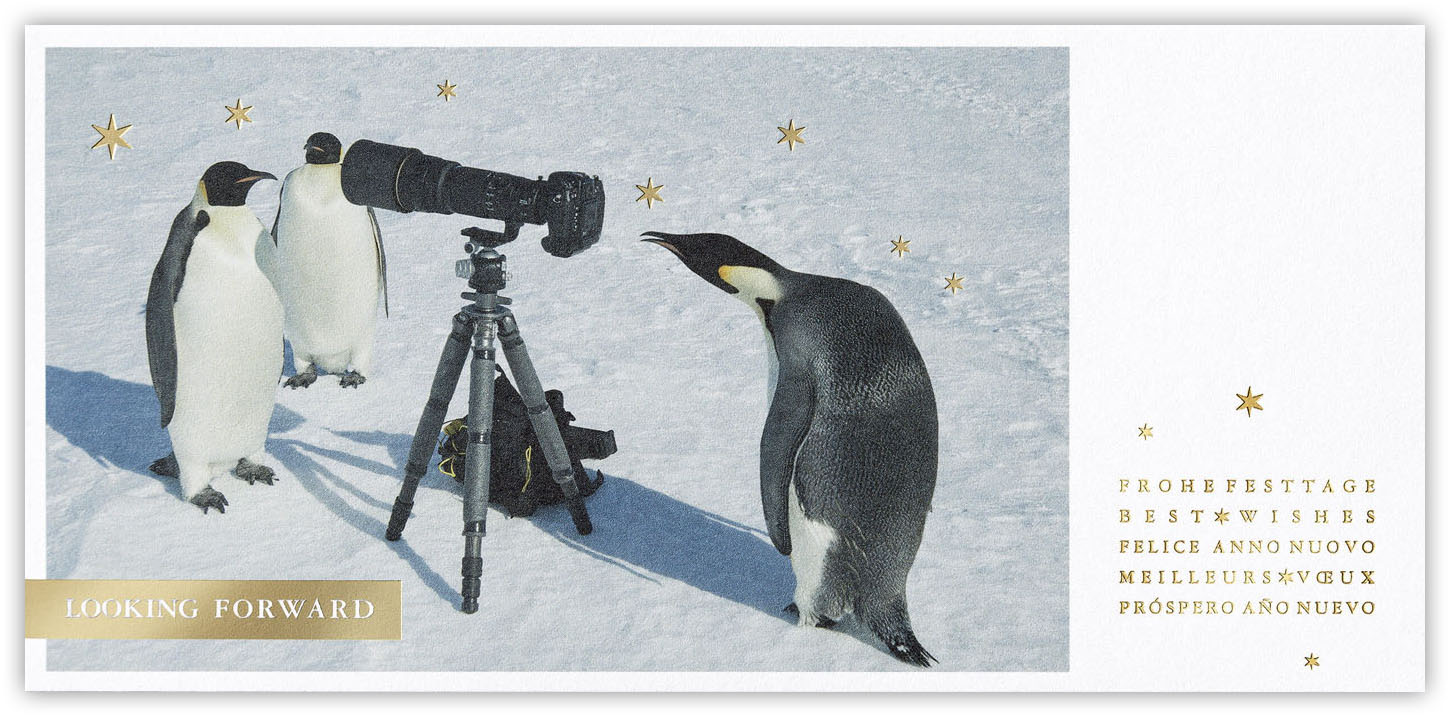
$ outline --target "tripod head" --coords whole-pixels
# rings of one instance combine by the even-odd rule
[[[484,229],[479,227],[470,227],[462,230],[461,234],[469,238],[469,244],[481,247],[494,248],[515,240],[523,222],[511,221],[505,221],[505,230],[501,232]]]
[[[456,263],[455,272],[458,277],[468,279],[469,286],[476,291],[487,294],[496,294],[506,288],[508,276],[505,265],[506,257],[494,249],[515,239],[520,225],[509,221],[503,233],[472,227],[462,230],[461,234],[469,238],[463,249],[469,257]]]

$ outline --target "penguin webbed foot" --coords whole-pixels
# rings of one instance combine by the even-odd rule
[[[174,478],[179,477],[180,473],[179,465],[173,452],[164,457],[156,460],[151,463],[148,468],[151,472],[157,475]]]
[[[225,508],[229,503],[222,493],[208,486],[190,498],[189,502],[201,508],[205,515],[211,507],[216,509],[221,513],[225,513]]]
[[[315,368],[309,367],[306,371],[296,374],[285,381],[284,385],[292,389],[309,387],[317,380],[318,376]]]
[[[275,483],[275,471],[267,466],[253,463],[244,458],[239,460],[235,472],[237,478],[245,481],[250,485],[260,482],[270,486]]]
[[[340,378],[339,383],[339,387],[343,388],[356,387],[361,385],[367,380],[365,376],[355,371],[346,371]]]
[[[838,623],[838,621],[824,616],[817,615],[814,619],[813,627],[825,629],[833,629]],[[799,621],[800,617],[800,612],[796,603],[792,602],[785,607],[782,611]]]

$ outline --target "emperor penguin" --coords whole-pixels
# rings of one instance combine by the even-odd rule
[[[792,271],[735,238],[721,234],[677,235],[646,231],[647,240],[665,248],[707,282],[743,301],[762,321],[773,366],[772,397],[760,444],[761,493],[769,538],[779,552],[790,557],[796,582],[792,611],[802,626],[831,627],[849,612],[872,631],[898,660],[927,668],[935,658],[920,644],[911,627],[905,592],[907,576],[919,548],[936,483],[938,431],[934,394],[924,362],[901,316],[879,291],[848,280]]]
[[[341,187],[341,143],[334,135],[320,131],[310,136],[304,148],[306,164],[290,172],[284,180],[278,212],[272,231],[276,266],[275,276],[285,309],[286,334],[300,370],[284,383],[291,388],[306,388],[316,381],[319,370],[340,375],[340,387],[359,387],[371,371],[373,341],[379,297],[387,314],[386,261],[380,231],[372,208],[353,204],[346,200]]]
[[[152,275],[146,307],[146,334],[150,372],[160,407],[160,424],[169,431],[173,453],[152,463],[153,472],[180,478],[183,498],[207,511],[212,508],[224,513],[229,501],[210,484],[215,475],[231,468],[238,479],[272,485],[275,472],[263,464],[263,451],[282,362],[282,308],[278,295],[255,261],[258,241],[266,241],[266,229],[245,203],[249,191],[260,179],[276,179],[272,174],[251,169],[238,162],[226,161],[209,166],[197,185],[193,200],[174,219],[166,245]]]

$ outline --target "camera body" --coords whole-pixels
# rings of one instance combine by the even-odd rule
[[[605,196],[601,180],[578,172],[554,172],[546,178],[531,180],[510,174],[469,167],[410,148],[362,139],[351,144],[342,161],[341,180],[344,195],[351,203],[404,213],[415,211],[443,214],[459,213],[504,221],[506,226],[524,224],[547,225],[549,234],[542,241],[543,248],[556,257],[570,257],[598,242],[602,228]]]

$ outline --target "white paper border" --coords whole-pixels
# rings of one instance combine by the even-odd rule
[[[246,26],[26,27],[26,176],[25,329],[26,407],[25,576],[45,577],[44,386],[37,369],[44,366],[44,51],[46,47],[164,46],[397,46],[401,47],[508,46],[1063,46],[1070,47],[1073,128],[1071,140],[1073,253],[1083,209],[1077,205],[1080,151],[1094,140],[1079,134],[1077,97],[1096,88],[1106,73],[1134,67],[1095,65],[1102,49],[1119,64],[1130,47],[1151,65],[1154,45],[1182,32],[1262,33],[1353,33],[1361,43],[1414,43],[1419,49],[1419,73],[1424,73],[1424,28],[1417,26],[1279,28],[1127,26],[1083,27],[1017,26],[615,26],[386,27]],[[143,690],[205,689],[210,690],[456,690],[460,689],[615,691],[620,690],[851,690],[1040,690],[1131,690],[1182,689],[1186,686],[1130,674],[1104,674],[1101,657],[1081,654],[1079,635],[1093,621],[1084,613],[1077,582],[1071,583],[1072,670],[1066,673],[491,673],[106,673],[45,671],[43,640],[25,640],[27,689]],[[1240,684],[1198,685],[1188,689],[1255,690],[1298,689],[1351,690],[1423,690],[1423,655],[1419,656],[1421,672],[1398,681],[1346,681],[1320,686],[1252,681]],[[1083,489],[1075,468],[1072,480],[1072,544],[1077,552]],[[1073,383],[1072,425],[1079,423],[1078,383]],[[1076,311],[1080,275],[1071,264],[1074,315]],[[1084,327],[1073,327],[1074,352]],[[1423,580],[1424,552],[1419,561]]]

